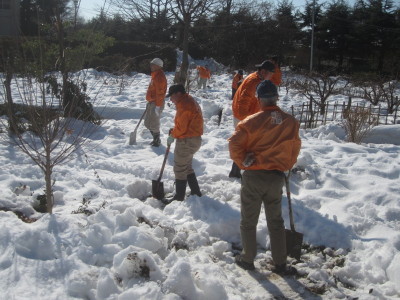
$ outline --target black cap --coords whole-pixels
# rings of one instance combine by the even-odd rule
[[[275,66],[271,61],[268,60],[264,61],[260,64],[254,66],[257,67],[259,69],[264,69],[270,72],[274,72],[275,68]]]
[[[244,75],[242,74],[244,73],[242,69],[239,69],[238,72],[240,75]]]
[[[277,88],[272,82],[268,80],[263,80],[257,87],[257,96],[260,98],[266,98],[264,99],[272,98],[278,96],[278,93]]]
[[[184,94],[185,93],[186,93],[184,86],[181,84],[177,84],[170,86],[168,91],[168,95],[167,93],[166,97],[170,97],[173,94],[180,92]]]

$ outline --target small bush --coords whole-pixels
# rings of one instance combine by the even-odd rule
[[[363,107],[357,107],[359,106],[346,109],[343,113],[343,121],[342,121],[344,129],[347,135],[347,141],[356,143],[360,144],[364,138],[368,135],[373,127],[375,122],[374,118],[371,118],[371,112],[369,108]]]

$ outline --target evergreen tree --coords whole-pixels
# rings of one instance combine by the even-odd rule
[[[350,33],[352,30],[351,13],[350,9],[344,0],[339,0],[332,3],[330,3],[319,24],[319,49],[323,57],[328,60],[335,62],[339,70],[342,69],[345,56],[346,56],[351,49],[349,49],[349,45]]]

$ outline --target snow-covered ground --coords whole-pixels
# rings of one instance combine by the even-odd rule
[[[11,211],[0,211],[0,299],[190,299],[399,299],[400,295],[400,145],[400,125],[381,126],[361,145],[345,142],[345,133],[338,122],[311,130],[301,130],[302,147],[298,162],[291,177],[291,189],[296,229],[304,234],[305,247],[300,262],[288,258],[301,274],[296,277],[281,277],[269,272],[270,260],[269,241],[264,213],[260,217],[257,236],[259,247],[255,271],[249,272],[235,266],[234,255],[240,250],[240,179],[227,178],[231,165],[227,141],[233,131],[230,94],[231,74],[214,75],[206,91],[194,89],[190,92],[201,105],[205,119],[205,131],[201,148],[195,156],[194,164],[203,197],[191,196],[183,202],[174,202],[167,206],[150,197],[152,180],[157,179],[164,156],[168,129],[173,127],[174,107],[166,105],[162,118],[162,147],[150,147],[151,134],[141,124],[137,137],[137,145],[128,145],[129,134],[135,127],[145,107],[145,95],[150,76],[143,74],[126,75],[121,86],[121,78],[86,69],[84,75],[97,110],[108,119],[92,138],[91,146],[74,155],[74,159],[54,168],[54,215],[36,213],[32,207],[37,196],[44,193],[44,178],[39,168],[28,157],[6,142],[0,143],[0,207],[22,212],[36,222],[25,223]],[[162,179],[166,192],[174,192],[173,145]],[[281,88],[279,105],[285,110],[300,104],[304,100],[291,90],[288,95]],[[284,192],[283,205],[286,226],[289,228],[287,198]],[[221,107],[224,111],[220,127],[216,115]],[[168,84],[172,84],[173,74],[167,74]],[[342,100],[340,94],[331,100]]]

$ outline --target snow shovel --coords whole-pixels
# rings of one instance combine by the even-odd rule
[[[130,133],[129,145],[136,145],[136,136],[138,128],[147,111],[148,105],[146,105],[146,107],[137,125],[136,126],[136,127],[133,132]]]
[[[295,231],[295,229],[292,211],[290,192],[289,183],[289,179],[290,173],[286,176],[285,174],[285,182],[288,201],[290,224],[291,229],[285,229],[286,239],[286,241],[287,255],[292,257],[300,261],[302,243],[303,239],[303,234]]]
[[[161,182],[161,180],[164,169],[171,145],[168,145],[166,151],[161,169],[160,174],[157,180],[152,180],[152,196],[157,199],[160,200],[161,200],[165,197],[163,182]]]

